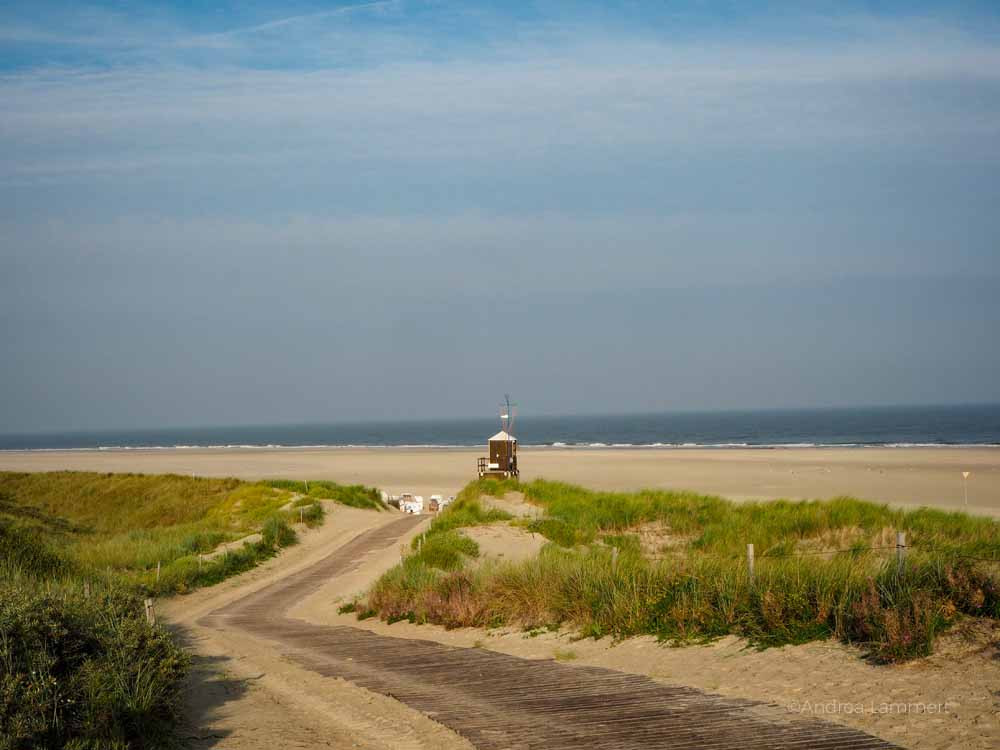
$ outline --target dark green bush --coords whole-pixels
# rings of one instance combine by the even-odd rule
[[[117,589],[84,599],[82,592],[63,588],[42,592],[21,583],[0,582],[0,750],[26,750],[30,748],[111,747],[152,748],[169,746],[179,698],[180,683],[186,669],[187,659],[165,631],[147,625],[140,597]]]

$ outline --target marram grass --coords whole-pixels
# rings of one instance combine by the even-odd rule
[[[760,648],[834,637],[863,646],[876,661],[899,661],[930,653],[935,637],[963,614],[1000,618],[999,564],[970,558],[1000,559],[1000,525],[993,520],[931,510],[903,511],[846,497],[829,501],[733,503],[717,497],[671,492],[598,493],[561,483],[537,481],[520,487],[528,499],[547,511],[544,519],[518,522],[552,540],[535,559],[517,563],[438,565],[416,554],[383,576],[358,608],[390,620],[407,619],[450,626],[570,626],[586,636],[623,638],[647,633],[677,644],[737,634]],[[477,501],[479,495],[512,488],[473,483],[463,491],[459,502],[436,519],[429,534],[455,534],[454,529],[490,518]],[[671,540],[660,549],[643,549],[639,532],[650,523]],[[910,548],[901,568],[890,545],[897,531],[906,531]],[[754,542],[758,556],[752,580],[745,559],[746,543]]]
[[[147,594],[181,592],[216,582],[247,569],[296,540],[291,522],[321,523],[323,516],[322,498],[360,507],[380,507],[378,494],[365,488],[310,482],[308,494],[283,482],[259,483],[175,476],[57,472],[40,474],[0,473],[0,749],[116,750],[179,747],[175,730],[181,683],[188,659],[164,629],[147,624],[142,601]],[[260,537],[225,554],[199,559],[218,545],[257,533]]]
[[[83,574],[98,578],[113,575],[152,594],[184,592],[248,569],[296,539],[289,526],[301,520],[311,526],[323,522],[323,499],[347,505],[381,510],[384,506],[376,490],[359,486],[345,486],[327,481],[276,480],[257,482],[172,475],[112,474],[86,472],[0,473],[0,520],[52,542]],[[269,530],[262,539],[210,558],[205,556],[223,544]]]

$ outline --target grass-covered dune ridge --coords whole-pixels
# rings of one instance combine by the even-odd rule
[[[300,494],[305,498],[316,500],[332,500],[340,504],[358,508],[372,509],[378,511],[383,510],[387,507],[383,501],[378,489],[357,485],[343,485],[327,480],[295,480],[282,479],[265,481],[268,486]]]
[[[864,646],[877,660],[898,661],[931,652],[935,636],[964,615],[1000,618],[1000,565],[989,561],[1000,559],[1000,524],[990,519],[924,509],[907,511],[845,497],[828,501],[735,503],[716,497],[680,492],[599,493],[566,484],[539,480],[526,485],[480,482],[468,486],[453,510],[445,511],[436,523],[449,529],[479,523],[467,508],[479,506],[477,497],[517,489],[546,511],[542,519],[515,521],[552,540],[535,560],[475,566],[436,566],[416,554],[378,580],[360,608],[390,620],[407,619],[453,626],[571,626],[584,635],[623,637],[647,633],[675,643],[736,634],[761,647],[833,637]],[[894,547],[895,531],[907,532],[906,564],[898,566]],[[755,576],[751,579],[745,557],[747,543],[754,543],[758,553]]]
[[[573,531],[568,544],[592,542],[602,534],[628,534],[645,523],[661,522],[689,549],[707,553],[742,556],[747,543],[754,543],[758,555],[774,556],[839,549],[860,549],[895,545],[895,531],[907,532],[908,545],[1000,560],[1000,523],[992,519],[928,508],[905,510],[843,496],[829,500],[797,501],[734,502],[722,498],[689,492],[647,491],[632,493],[595,492],[561,482],[539,480],[521,487],[528,499],[544,508],[548,519]],[[544,520],[537,525],[543,534]]]
[[[322,500],[331,500],[356,507],[382,508],[377,492],[368,488],[338,485],[332,482],[309,482],[309,492],[304,492],[304,483],[281,480],[257,482],[172,475],[112,474],[82,472],[55,472],[47,473],[0,473],[0,520],[49,540],[57,540],[81,571],[93,575],[111,572],[152,593],[182,592],[198,586],[210,584],[247,569],[295,539],[289,525],[302,520],[311,526],[323,521]],[[203,557],[225,542],[232,542],[259,533],[262,538],[209,560]]]
[[[297,540],[293,526],[301,521],[313,526],[324,519],[323,499],[363,508],[382,509],[377,491],[362,487],[346,487],[330,482],[254,482],[169,475],[105,474],[78,472],[0,473],[0,750],[47,748],[73,750],[178,747],[174,727],[186,656],[163,629],[146,622],[143,600],[147,595],[175,593],[214,583],[251,567]],[[221,543],[248,539],[222,554],[212,553]]]

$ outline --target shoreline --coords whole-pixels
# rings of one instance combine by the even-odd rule
[[[599,443],[579,444],[565,443],[535,444],[519,444],[521,449],[540,450],[619,450],[623,451],[646,450],[679,451],[708,450],[718,451],[739,450],[868,450],[872,449],[921,450],[953,449],[957,450],[1000,449],[1000,443],[780,443],[758,444],[734,443],[706,444],[691,443],[679,444],[611,444]],[[0,454],[63,453],[90,452],[106,453],[121,452],[191,451],[265,451],[402,450],[482,451],[483,447],[476,445],[424,444],[393,444],[377,445],[355,444],[293,445],[267,444],[227,445],[118,446],[31,448],[0,448]]]

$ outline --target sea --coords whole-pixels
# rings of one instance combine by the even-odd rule
[[[623,450],[649,448],[728,448],[827,447],[1000,446],[1000,404],[951,406],[901,406],[883,407],[686,412],[581,416],[517,416],[513,429],[522,446],[587,449],[610,447]],[[315,447],[455,447],[482,446],[500,427],[498,417],[344,423],[284,424],[12,434],[0,434],[0,451],[83,450],[87,451],[222,448],[269,449]]]

